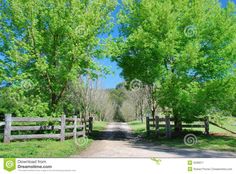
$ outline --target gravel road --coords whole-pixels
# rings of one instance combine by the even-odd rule
[[[90,147],[78,155],[71,156],[73,157],[163,157],[172,158],[176,157],[195,158],[215,158],[236,157],[236,153],[230,152],[224,152],[205,150],[185,149],[181,149],[173,148],[165,146],[156,145],[152,143],[142,141],[138,138],[133,135],[130,128],[127,123],[120,123],[114,122],[109,124],[107,128],[98,140],[96,140],[92,143]]]

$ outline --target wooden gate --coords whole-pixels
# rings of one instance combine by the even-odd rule
[[[172,130],[173,127],[174,129],[174,118],[167,117],[169,116],[162,118],[164,117],[155,116],[155,119],[147,117],[146,118],[146,127],[147,135],[149,136],[151,131],[155,131],[157,136],[160,136],[160,128],[165,128],[165,135],[167,138],[171,138]],[[186,124],[188,123],[182,124],[182,128],[205,128],[205,134],[209,135],[209,120],[207,119],[202,119],[200,120],[195,122],[191,124]]]

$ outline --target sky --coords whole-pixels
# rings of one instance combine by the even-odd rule
[[[98,60],[98,63],[102,64],[100,65],[108,66],[112,73],[107,75],[104,75],[106,76],[99,79],[101,82],[101,87],[105,89],[115,88],[117,84],[118,84],[124,81],[124,80],[120,75],[120,74],[122,71],[122,69],[118,66],[116,62],[112,62],[109,58],[103,58],[105,59]],[[117,37],[119,36],[119,32],[118,27],[119,26],[115,25],[111,33],[113,37]],[[119,11],[120,8],[118,6],[113,13],[112,15],[114,19],[114,24],[116,21],[116,16]],[[120,4],[120,0],[118,0],[119,2]]]
[[[104,77],[100,79],[102,84],[102,87],[106,89],[111,88],[115,88],[117,84],[124,81],[124,80],[120,75],[121,71],[122,71],[115,62],[112,62],[108,59],[106,58],[102,60],[99,60],[99,63],[102,65],[109,66],[111,71],[113,72],[113,74],[107,75]],[[113,37],[117,37],[119,34],[117,26],[115,26],[113,30],[112,35]],[[225,7],[227,3],[230,0],[219,0],[221,3],[223,8],[224,7]],[[113,14],[114,19],[119,9],[117,8]],[[236,5],[236,0],[234,0],[233,1]]]

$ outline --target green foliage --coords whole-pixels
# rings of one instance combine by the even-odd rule
[[[117,103],[117,105],[121,106],[126,97],[125,94],[124,89],[120,88],[121,89],[114,89],[110,90],[110,95],[111,99]]]
[[[133,0],[124,0],[121,12],[119,13],[120,30],[123,37],[116,40],[117,43],[110,43],[111,47],[110,51],[113,58],[123,70],[122,74],[127,81],[134,79],[139,79],[145,84],[154,84],[158,81],[157,92],[155,95],[159,105],[163,108],[170,108],[174,116],[189,121],[206,114],[210,108],[216,108],[220,110],[231,111],[232,101],[235,103],[235,95],[229,95],[235,93],[235,75],[236,53],[235,49],[236,45],[236,39],[235,6],[230,2],[225,9],[221,8],[220,3],[216,0],[199,0],[195,1],[183,0],[143,0],[139,1]]]
[[[41,116],[39,117],[47,116],[48,112],[49,112],[48,103],[42,101],[40,97],[37,95],[27,95],[27,98],[23,90],[20,89],[7,87],[8,88],[1,89],[0,101],[0,113],[13,113],[14,115],[21,116]]]
[[[116,121],[121,121],[121,122],[125,121],[124,117],[120,110],[121,107],[123,102],[124,102],[126,98],[124,90],[124,88],[116,88],[118,89],[114,89],[110,91],[110,97],[113,102],[114,102],[116,107],[115,110],[114,118],[112,118]]]
[[[50,113],[61,112],[62,110],[59,105],[61,99],[64,95],[66,89],[69,82],[75,80],[78,75],[90,74],[90,76],[97,77],[97,72],[108,71],[95,63],[94,57],[100,57],[103,51],[102,40],[97,36],[109,31],[112,25],[109,21],[111,20],[111,13],[114,9],[116,2],[113,0],[78,0],[63,0],[59,1],[49,0],[37,0],[33,1],[29,0],[2,0],[0,7],[0,55],[4,57],[0,59],[0,81],[5,87],[7,83],[9,87],[4,90],[0,89],[0,96],[2,96],[7,89],[12,96],[12,85],[25,80],[30,80],[33,84],[33,89],[29,92],[24,92],[19,94],[27,98],[28,102],[38,107],[37,110],[47,105]],[[31,109],[26,107],[19,113],[23,114]],[[21,100],[16,102],[25,102]],[[16,89],[15,93],[19,93]]]

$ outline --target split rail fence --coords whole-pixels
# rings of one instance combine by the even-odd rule
[[[72,138],[70,137],[76,138],[82,136],[86,136],[87,133],[91,133],[93,128],[93,117],[88,117],[90,119],[84,120],[75,116],[68,118],[64,115],[59,118],[54,118],[32,117],[14,117],[10,114],[5,114],[4,122],[0,122],[0,127],[4,127],[3,138],[4,143],[9,143],[14,140],[40,139],[57,139],[63,142],[67,138]]]

